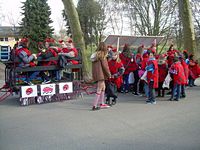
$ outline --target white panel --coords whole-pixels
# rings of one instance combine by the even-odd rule
[[[40,86],[41,88],[41,94],[42,96],[47,95],[54,95],[56,92],[56,88],[55,84],[45,84]]]
[[[32,97],[36,97],[38,95],[37,92],[38,94],[37,89],[37,85],[32,85],[34,86],[22,86],[21,89],[21,97],[23,98]]]
[[[65,82],[63,83],[59,83],[59,93],[72,93],[73,91],[73,86],[72,82]]]

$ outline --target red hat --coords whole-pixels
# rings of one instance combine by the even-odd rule
[[[116,53],[114,52],[117,52],[117,48],[114,48],[113,47],[112,52]]]
[[[28,38],[22,38],[20,42],[24,43],[28,43]]]
[[[57,41],[61,44],[65,41],[62,40]]]
[[[65,42],[69,43],[73,43],[72,39],[69,39]]]
[[[46,37],[45,42],[51,43],[55,43],[55,40],[52,38],[47,38]]]
[[[151,49],[152,53],[155,54],[156,52],[156,50],[155,49]]]
[[[187,50],[183,50],[183,53],[188,53],[188,51]]]
[[[110,49],[114,48],[110,45],[108,46],[106,47],[108,48],[112,48]]]

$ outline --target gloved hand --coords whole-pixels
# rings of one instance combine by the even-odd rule
[[[32,54],[32,55],[36,61],[37,58],[37,55],[36,54]]]

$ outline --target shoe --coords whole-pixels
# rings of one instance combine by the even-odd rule
[[[179,99],[175,98],[174,101],[179,101]]]
[[[171,95],[173,93],[171,91],[167,93],[167,95]]]
[[[26,81],[26,80],[23,82],[31,86],[34,85],[31,81]]]
[[[146,101],[146,104],[152,104],[151,101]]]
[[[151,103],[155,105],[156,103],[156,102],[155,100],[154,102]]]
[[[110,108],[110,106],[106,104],[100,104],[100,108],[102,109],[106,108]]]
[[[42,82],[42,84],[46,84],[51,82],[51,80],[45,80]]]
[[[141,94],[137,93],[133,92],[133,93],[135,96],[139,96]]]
[[[115,105],[116,103],[116,98],[112,99],[112,105]]]
[[[94,111],[99,110],[101,108],[99,107],[93,106],[92,109]]]
[[[185,98],[187,96],[185,95],[181,95],[180,99],[181,98]]]
[[[167,100],[172,101],[173,101],[173,98],[170,98]]]
[[[107,97],[105,103],[106,104],[108,104],[109,106],[110,102],[110,97]]]
[[[125,93],[128,93],[130,91],[126,90],[125,89]]]

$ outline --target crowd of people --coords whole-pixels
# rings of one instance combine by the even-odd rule
[[[127,44],[125,44],[121,52],[111,46],[106,46],[105,43],[101,42],[95,53],[91,54],[92,68],[93,80],[97,82],[97,90],[93,105],[92,110],[98,110],[102,108],[108,108],[112,105],[116,103],[117,96],[112,88],[114,84],[117,89],[117,91],[123,93],[127,93],[131,92],[135,95],[139,95],[143,94],[147,97],[146,104],[156,104],[156,97],[165,97],[165,90],[169,88],[169,94],[171,94],[170,101],[178,101],[182,98],[186,98],[185,87],[188,86],[195,86],[195,81],[200,75],[200,67],[197,60],[194,60],[194,54],[189,54],[187,50],[182,51],[174,49],[174,45],[170,45],[169,49],[165,53],[157,54],[155,42],[150,47],[145,49],[144,45],[139,46],[136,54],[132,52],[131,47]],[[130,82],[131,74],[135,80],[132,82]],[[106,95],[106,99],[104,102],[104,95]],[[112,101],[109,100],[113,97]]]
[[[165,53],[157,54],[155,42],[149,48],[145,48],[144,45],[139,46],[136,53],[133,52],[128,44],[124,45],[121,52],[114,47],[108,46],[103,42],[101,42],[98,47],[95,53],[91,54],[93,81],[97,82],[97,89],[95,99],[93,105],[92,110],[98,110],[102,108],[108,108],[112,105],[116,104],[117,95],[114,89],[115,87],[119,93],[120,92],[125,94],[130,92],[134,95],[138,96],[142,94],[147,97],[146,104],[156,104],[156,97],[165,97],[165,89],[169,89],[169,93],[171,94],[170,101],[174,100],[178,101],[182,98],[186,98],[185,87],[188,86],[195,86],[195,81],[200,75],[200,67],[197,60],[194,60],[194,54],[188,54],[187,50],[182,51],[174,49],[174,45],[170,45],[169,49]],[[71,39],[65,41],[61,40],[58,42],[59,46],[55,44],[55,40],[51,38],[48,38],[44,41],[38,43],[38,54],[33,54],[28,48],[29,42],[27,38],[23,38],[17,43],[15,45],[11,53],[11,58],[17,59],[17,66],[22,67],[47,66],[56,65],[64,69],[69,64],[78,64],[78,61],[72,59],[78,56],[78,50],[75,48]],[[36,71],[28,72],[28,76],[24,80],[25,83],[29,85],[33,85],[32,80],[39,76],[41,77],[43,83],[48,83],[52,81],[57,81],[61,80],[61,74],[60,70],[54,70],[48,71],[48,75],[45,71]],[[48,58],[53,58],[58,56],[58,60],[53,59],[51,60]]]
[[[44,66],[57,65],[62,68],[66,68],[66,65],[73,64],[78,64],[78,61],[72,59],[78,56],[78,52],[73,43],[71,39],[65,40],[67,41],[61,40],[60,40],[58,45],[56,45],[56,41],[52,38],[46,38],[45,41],[41,42],[38,43],[38,52],[37,54],[33,54],[28,48],[29,44],[29,40],[27,38],[23,38],[18,42],[16,43],[12,51],[11,52],[11,59],[15,60],[17,62],[17,66],[21,67],[25,67]],[[28,76],[22,81],[29,85],[35,84],[31,81],[34,79],[39,75],[42,79],[42,83],[48,83],[52,80],[56,81],[61,80],[61,74],[60,70],[52,70],[47,73],[44,71],[38,71],[28,72]],[[49,60],[52,58],[56,58],[54,57],[58,57],[58,60]]]

